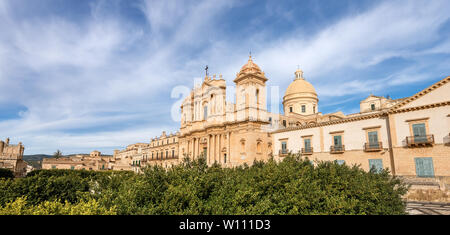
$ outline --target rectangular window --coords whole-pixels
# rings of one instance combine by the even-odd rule
[[[287,144],[284,140],[281,144],[282,152],[282,154],[286,154],[287,152]]]
[[[303,105],[301,107],[303,113],[306,112],[306,107],[307,106]]]
[[[426,134],[426,128],[424,123],[419,123],[421,124],[413,124],[412,126],[414,138],[414,142],[418,143],[422,142],[426,142],[427,141]]]
[[[377,145],[379,145],[378,140],[378,132],[376,131],[370,131],[372,132],[368,132],[369,146],[371,148],[376,148],[380,147]]]
[[[304,139],[304,144],[305,152],[311,152],[311,139]]]
[[[342,151],[344,150],[342,144],[342,136],[340,135],[336,135],[334,136],[333,137],[333,147],[334,151]]]
[[[283,120],[283,126],[286,127],[286,120]]]
[[[336,160],[337,164],[341,165],[345,164],[345,160]]]
[[[293,112],[293,108],[291,107],[289,107],[290,112]]]
[[[370,170],[373,169],[376,171],[374,172],[380,172],[383,168],[382,159],[369,159],[369,166]]]
[[[342,145],[342,137],[341,135],[337,135],[333,137],[334,142],[334,146],[337,147],[341,147]]]
[[[375,104],[371,104],[371,110],[375,110]]]
[[[434,177],[434,171],[433,162],[431,157],[427,157],[423,158],[415,158],[416,175],[419,177]]]
[[[205,106],[204,109],[204,120],[206,120],[208,115],[207,112],[207,106]]]

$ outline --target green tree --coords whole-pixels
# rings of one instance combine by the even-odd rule
[[[14,178],[14,174],[11,170],[3,168],[0,168],[0,179],[3,178],[8,178],[10,179]]]
[[[53,155],[53,157],[57,159],[63,156],[62,152],[58,149]]]

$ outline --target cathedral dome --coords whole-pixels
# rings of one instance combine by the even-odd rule
[[[302,93],[310,93],[317,94],[312,84],[307,81],[303,78],[303,74],[302,70],[298,70],[295,72],[296,76],[295,80],[289,85],[285,93],[285,96]]]
[[[290,115],[290,113],[295,113],[305,115],[316,114],[318,111],[318,97],[315,89],[312,84],[307,81],[303,78],[303,71],[299,69],[295,72],[295,79],[288,87],[283,98],[283,103],[285,114]]]

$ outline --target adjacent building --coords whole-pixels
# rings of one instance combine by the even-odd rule
[[[8,137],[5,141],[0,141],[0,168],[4,168],[8,169],[12,171],[16,177],[22,177],[26,175],[27,171],[27,164],[23,159],[24,147],[20,141],[17,145],[13,145],[9,143],[10,141]]]
[[[440,176],[450,176],[450,77],[447,77],[414,95],[410,97],[395,100],[388,98],[371,95],[360,102],[360,113],[337,117],[333,119],[314,122],[308,122],[310,115],[294,108],[288,111],[303,116],[305,122],[301,125],[291,125],[273,132],[274,150],[276,159],[281,159],[289,153],[300,153],[312,160],[335,161],[351,165],[355,164],[360,165],[364,170],[388,168],[394,175],[427,177]],[[313,90],[308,86],[300,86],[294,92],[298,97],[302,97]],[[305,100],[295,104],[310,107],[317,105],[313,99]],[[288,88],[285,98],[291,95],[292,91]]]
[[[89,154],[78,154],[74,156],[69,157],[49,158],[44,158],[42,161],[42,169],[62,169],[83,170],[81,169],[88,170],[110,170],[114,169],[115,165],[115,160],[112,156],[108,155],[101,155],[101,152],[97,151],[94,151]]]

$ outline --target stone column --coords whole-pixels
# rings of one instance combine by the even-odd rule
[[[194,137],[192,140],[192,160],[196,159],[195,158],[195,143],[196,139]]]
[[[221,148],[222,138],[222,134],[219,134],[218,137],[219,138],[218,145],[218,160],[222,165],[223,161],[222,163]]]
[[[231,132],[228,132],[227,143],[228,141],[227,152],[227,163],[231,162],[231,157],[230,155],[231,151],[230,147],[231,149]]]
[[[215,135],[211,135],[212,140],[211,147],[211,160],[214,161],[215,161]]]
[[[207,147],[206,156],[205,156],[207,160],[207,162],[208,166],[210,163],[209,155],[210,157],[209,150],[209,146],[210,142],[209,139],[209,134],[207,137]]]

